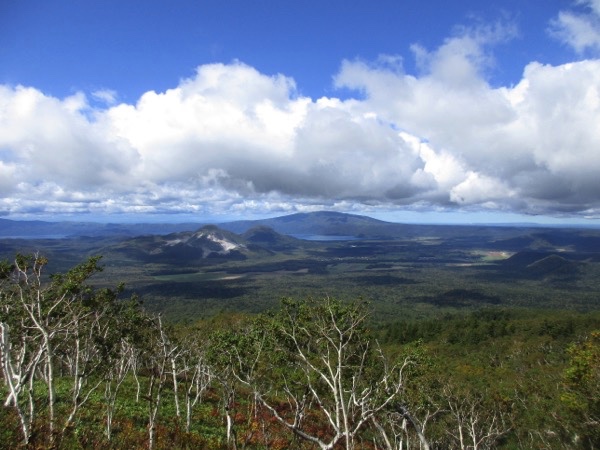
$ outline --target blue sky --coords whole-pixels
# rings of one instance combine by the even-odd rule
[[[471,222],[524,221],[595,224],[600,216],[600,14],[600,0],[402,1],[225,1],[5,1],[0,4],[0,216],[17,219],[156,220],[180,221],[270,216],[323,209],[360,213],[400,221]]]

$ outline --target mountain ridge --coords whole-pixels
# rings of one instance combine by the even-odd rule
[[[283,235],[298,237],[322,236],[326,241],[328,237],[340,237],[379,239],[389,239],[431,236],[451,237],[462,236],[468,237],[479,236],[504,239],[508,245],[511,238],[536,239],[541,243],[548,242],[563,242],[567,245],[572,244],[573,234],[579,233],[578,245],[600,249],[600,244],[595,238],[599,230],[576,228],[570,229],[561,235],[559,229],[543,228],[536,226],[522,226],[458,224],[437,225],[429,224],[411,224],[385,221],[362,215],[327,211],[297,213],[264,219],[235,221],[215,223],[222,229],[241,234],[257,226],[266,226]],[[33,239],[85,237],[118,237],[122,238],[151,235],[166,235],[172,233],[196,230],[208,224],[203,222],[169,223],[118,223],[72,222],[17,221],[0,218],[0,238]],[[586,233],[591,233],[592,237],[585,237]],[[534,238],[532,233],[539,233]]]
[[[139,236],[126,239],[110,247],[112,251],[118,252],[143,261],[169,262],[186,263],[221,260],[244,260],[248,258],[263,255],[271,255],[277,252],[295,249],[303,245],[302,241],[291,237],[282,235],[266,227],[254,227],[242,235],[223,229],[216,225],[206,225],[195,231],[187,231],[158,236]]]
[[[328,211],[318,211],[307,213],[296,213],[272,218],[247,221],[246,220],[229,222],[219,224],[222,228],[239,233],[244,233],[249,229],[258,225],[268,227],[282,234],[293,235],[353,236],[358,237],[368,229],[370,235],[389,232],[392,228],[405,225],[383,221],[366,216]]]
[[[206,224],[189,222],[185,223],[106,223],[78,221],[63,221],[55,222],[36,220],[27,220],[23,221],[0,218],[0,238],[63,238],[87,236],[92,237],[105,236],[135,236],[155,234],[160,235],[196,229]]]

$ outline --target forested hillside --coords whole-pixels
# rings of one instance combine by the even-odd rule
[[[282,297],[296,298],[333,296],[343,299],[364,298],[371,302],[374,317],[385,322],[408,317],[426,318],[448,313],[465,313],[472,309],[494,306],[591,311],[598,309],[598,287],[600,283],[600,230],[485,226],[426,226],[389,223],[354,215],[322,212],[287,216],[267,220],[205,226],[172,233],[136,235],[130,227],[127,235],[81,236],[68,238],[0,239],[0,259],[12,259],[16,253],[39,253],[48,257],[47,273],[63,272],[90,256],[101,255],[105,270],[94,279],[97,286],[109,287],[122,280],[128,293],[139,295],[148,311],[162,314],[168,322],[189,322],[199,318],[207,318],[224,311],[256,314],[277,307]],[[283,233],[302,233],[307,240]],[[237,228],[235,233],[224,228]]]
[[[362,300],[344,301],[331,297],[283,299],[277,308],[258,314],[227,313],[177,324],[145,311],[136,297],[126,298],[121,286],[95,288],[93,276],[102,271],[99,258],[91,258],[67,272],[45,276],[47,260],[41,256],[17,256],[13,262],[1,264],[0,346],[3,373],[0,443],[1,448],[335,448],[375,449],[596,448],[600,445],[600,312],[517,309],[491,305],[463,314],[443,314],[429,320],[402,319],[383,323],[371,315],[372,305]]]

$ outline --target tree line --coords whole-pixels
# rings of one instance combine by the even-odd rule
[[[346,302],[331,298],[295,300],[284,298],[278,310],[253,316],[227,315],[183,325],[166,324],[161,316],[146,313],[137,297],[123,298],[123,286],[95,288],[89,279],[102,269],[99,257],[93,257],[63,274],[46,275],[47,260],[41,255],[17,255],[13,262],[0,262],[0,351],[3,383],[0,439],[2,448],[247,448],[394,449],[597,448],[600,444],[600,332],[585,333],[568,346],[553,348],[557,341],[541,339],[519,346],[509,317],[501,315],[502,327],[485,332],[500,340],[497,347],[461,354],[452,345],[466,346],[455,329],[442,340],[407,339],[407,334],[387,329],[387,340],[369,317],[369,305],[361,301]]]

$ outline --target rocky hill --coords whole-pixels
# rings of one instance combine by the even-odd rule
[[[258,227],[250,230],[243,235],[239,235],[221,228],[214,225],[207,225],[195,231],[174,233],[162,236],[158,235],[136,237],[125,240],[114,246],[113,250],[142,261],[149,262],[189,263],[194,261],[211,260],[205,262],[215,262],[215,260],[242,260],[252,256],[271,254],[275,251],[296,248],[295,244],[301,245],[302,241],[289,237],[281,235],[273,230],[265,227]]]

